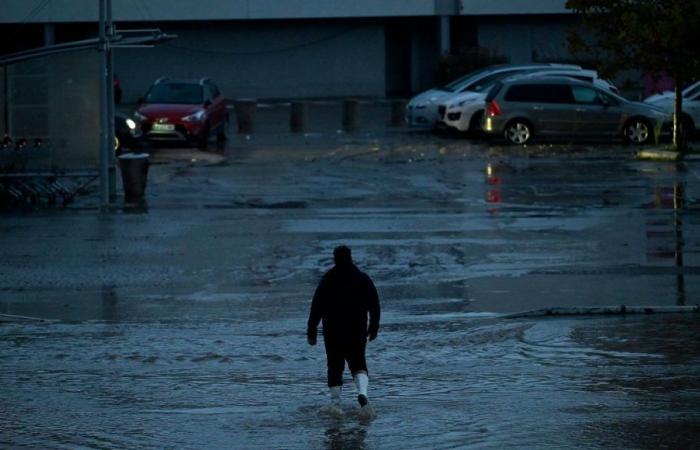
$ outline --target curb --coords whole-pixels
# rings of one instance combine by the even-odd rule
[[[4,323],[27,322],[51,322],[50,320],[39,318],[24,316],[5,314],[0,314],[0,323]]]
[[[641,150],[635,154],[635,159],[650,161],[695,161],[700,160],[700,154],[695,151],[690,151],[682,152],[665,149],[668,147],[661,147],[661,148]]]
[[[700,313],[700,305],[686,306],[630,306],[623,305],[619,306],[610,306],[581,308],[573,307],[559,307],[534,310],[505,315],[503,318],[511,319],[522,318],[557,316],[605,315],[652,314],[687,313]]]
[[[635,158],[641,160],[664,161],[677,161],[683,159],[683,154],[679,152],[667,150],[640,150],[635,156]]]
[[[165,151],[152,152],[151,157],[151,164],[187,163],[197,165],[208,166],[217,165],[225,163],[227,159],[225,156],[215,153],[191,149],[168,149]]]

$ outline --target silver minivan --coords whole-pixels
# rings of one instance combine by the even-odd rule
[[[530,64],[514,64],[490,66],[481,70],[468,74],[442,87],[437,87],[421,93],[413,97],[407,104],[405,114],[405,121],[409,126],[429,128],[434,127],[438,119],[438,108],[440,103],[449,97],[472,92],[479,92],[497,80],[515,75],[555,69],[581,70],[580,66],[575,65],[551,63],[534,63]]]
[[[629,101],[619,96],[581,81],[565,77],[530,79],[511,79],[497,82],[486,97],[486,109],[483,119],[482,128],[487,134],[503,136],[512,144],[521,145],[529,143],[535,136],[566,137],[576,136],[593,138],[622,136],[631,143],[646,144],[652,140],[656,128],[660,128],[670,122],[670,116],[659,108],[642,103]]]

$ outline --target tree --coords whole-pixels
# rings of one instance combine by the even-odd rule
[[[567,0],[566,7],[581,16],[581,24],[570,33],[569,42],[573,51],[594,54],[604,63],[601,69],[604,73],[613,74],[622,69],[638,69],[657,75],[666,73],[675,79],[675,94],[676,98],[674,111],[673,144],[676,149],[684,149],[686,144],[682,130],[682,86],[700,75],[700,52],[697,47],[700,40],[700,0]]]

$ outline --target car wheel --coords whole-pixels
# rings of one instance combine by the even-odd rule
[[[624,136],[629,143],[641,145],[648,143],[652,136],[652,128],[648,121],[639,118],[628,121],[624,129]]]
[[[526,120],[517,119],[508,123],[508,124],[505,128],[505,138],[510,144],[517,145],[524,145],[531,141],[533,134],[532,127]]]
[[[227,132],[229,124],[229,119],[228,115],[227,115],[224,121],[223,121],[217,134],[217,141],[218,143],[222,143],[226,141],[227,139]]]
[[[198,148],[202,150],[206,149],[208,144],[210,132],[210,127],[208,122],[202,130],[198,139],[197,146]]]

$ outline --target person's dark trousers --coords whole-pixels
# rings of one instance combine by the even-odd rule
[[[325,346],[327,358],[328,376],[328,387],[342,386],[343,382],[343,374],[345,367],[346,361],[350,371],[354,376],[357,372],[363,371],[368,374],[365,356],[365,352],[366,342],[332,342],[326,341]]]

